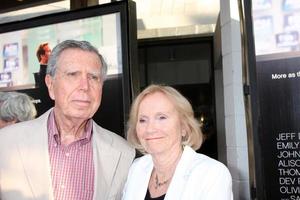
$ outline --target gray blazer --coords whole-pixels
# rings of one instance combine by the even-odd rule
[[[53,193],[48,148],[47,121],[50,110],[38,118],[30,121],[18,123],[14,125],[6,127],[0,130],[0,200],[53,200]],[[121,194],[128,172],[130,166],[135,155],[135,151],[128,144],[123,138],[109,131],[104,129],[93,122],[93,134],[92,138],[94,163],[95,169],[94,200],[116,200],[121,199]]]

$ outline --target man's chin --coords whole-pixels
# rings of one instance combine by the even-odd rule
[[[80,120],[87,120],[91,118],[92,118],[93,114],[87,111],[87,109],[76,109],[76,110],[68,114],[69,118],[73,118],[78,120],[82,119]]]

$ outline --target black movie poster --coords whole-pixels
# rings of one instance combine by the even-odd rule
[[[260,151],[256,158],[256,162],[262,163],[259,167],[261,177],[262,183],[257,182],[256,187],[262,188],[260,198],[270,200],[300,200],[300,52],[300,0],[251,0],[252,4],[252,15],[253,31],[255,47],[257,84],[259,108],[258,114],[257,141]]]
[[[266,189],[266,199],[279,200],[300,200],[300,57],[293,57],[295,58],[271,59],[263,61],[257,61],[257,80],[259,92],[260,112],[259,135],[262,154],[262,159],[264,174],[264,178]]]

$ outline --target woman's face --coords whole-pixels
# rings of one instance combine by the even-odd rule
[[[181,146],[181,140],[183,131],[180,120],[180,116],[178,112],[175,108],[172,101],[168,99],[166,95],[160,92],[156,92],[148,95],[140,102],[138,113],[138,118],[136,126],[137,135],[141,144],[145,149],[147,153],[154,154],[166,153],[169,151],[178,151]]]

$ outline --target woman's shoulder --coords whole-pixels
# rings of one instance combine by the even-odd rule
[[[144,155],[138,158],[136,158],[132,164],[132,167],[144,167],[150,165],[152,165],[152,159],[150,155],[149,154],[145,154],[147,155]]]
[[[193,193],[196,198],[211,199],[232,199],[232,179],[228,169],[224,164],[218,161],[203,154],[197,153],[193,150],[190,147],[187,154],[185,157],[185,163],[182,163],[182,180],[186,180],[185,184],[188,189],[189,193]]]
[[[206,155],[200,153],[196,153],[195,156],[195,164],[200,165],[206,165],[210,167],[215,167],[213,166],[222,168],[225,167],[226,169],[226,166],[221,162]]]
[[[130,170],[142,170],[149,167],[152,167],[153,165],[151,156],[149,154],[145,154],[147,155],[144,155],[138,158],[134,159],[134,160],[130,168],[132,169]]]
[[[137,158],[134,160],[129,170],[129,176],[132,177],[141,176],[139,175],[147,173],[152,170],[153,166],[152,160],[150,155],[144,155],[144,156]]]
[[[218,174],[222,173],[228,176],[230,176],[230,174],[228,168],[222,163],[221,162],[210,157],[200,153],[196,153],[194,150],[190,149],[189,151],[190,157],[190,164],[189,162],[190,170],[193,171],[195,173],[199,172],[200,173],[209,173]]]

